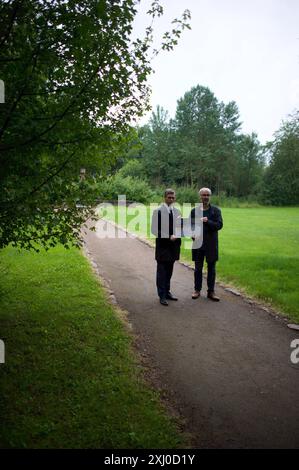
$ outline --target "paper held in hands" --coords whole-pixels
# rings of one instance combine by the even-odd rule
[[[176,230],[175,231],[175,235],[179,238],[183,237],[187,237],[194,238],[193,246],[192,247],[193,249],[200,248],[202,244],[203,238],[202,222],[200,220],[200,223],[196,224],[191,224],[191,219],[189,218],[185,218],[187,219],[182,218],[180,226],[177,226]]]

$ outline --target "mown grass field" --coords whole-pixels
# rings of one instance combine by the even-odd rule
[[[219,233],[219,261],[217,265],[217,274],[218,278],[244,290],[248,294],[269,303],[286,314],[290,319],[299,322],[299,290],[298,286],[299,274],[299,207],[280,208],[276,207],[260,207],[256,208],[222,208],[224,227]],[[122,206],[116,214],[116,220],[122,225],[128,224],[128,230],[145,236],[150,237],[150,208],[144,209],[137,215],[137,209],[132,208],[126,213],[126,208]],[[190,242],[186,240],[187,247],[182,247],[182,258],[191,261]],[[112,220],[115,216],[112,208],[104,215]],[[190,210],[188,207],[184,216],[188,216]]]
[[[77,249],[68,250],[59,247],[37,254],[8,248],[0,252],[1,285],[0,298],[0,338],[5,341],[6,363],[0,365],[0,447],[10,448],[175,448],[183,445],[176,424],[165,412],[160,403],[158,394],[149,388],[143,378],[142,370],[133,351],[131,339],[114,309],[107,301],[106,295],[95,278],[87,261]]]

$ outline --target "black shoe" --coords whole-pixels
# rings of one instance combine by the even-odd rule
[[[214,291],[208,291],[207,297],[213,301],[215,301],[219,302],[220,300],[220,298],[216,296]]]
[[[165,305],[163,306],[168,306],[168,302],[167,301],[165,298],[160,298],[160,304]]]
[[[165,297],[168,299],[173,301],[177,301],[178,299],[178,298],[174,296],[171,292],[168,292],[167,296]]]

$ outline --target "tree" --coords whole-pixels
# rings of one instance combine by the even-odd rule
[[[162,107],[157,106],[156,111],[152,113],[152,115],[149,121],[148,125],[144,126],[140,133],[143,146],[142,154],[143,158],[142,162],[146,173],[154,185],[161,185],[166,179],[166,171],[169,161],[169,122],[168,113]]]
[[[247,197],[251,195],[257,195],[260,191],[264,170],[264,150],[260,144],[256,134],[246,135],[240,133],[240,120],[238,108],[235,102],[224,103],[218,100],[209,88],[198,85],[187,92],[178,101],[175,119],[169,120],[167,112],[159,106],[147,125],[138,132],[143,145],[142,162],[146,173],[153,185],[168,184],[175,184],[185,188],[184,194],[193,194],[195,187],[208,186],[218,195],[225,193],[229,196]]]
[[[257,134],[253,133],[250,135],[240,135],[237,142],[237,149],[236,151],[238,159],[236,182],[236,194],[242,197],[246,197],[250,195],[257,195],[261,188],[260,188],[262,181],[265,163],[263,150],[261,145],[257,138]]]
[[[238,109],[235,102],[231,102],[226,105],[218,100],[209,88],[198,85],[185,93],[184,97],[178,100],[175,121],[176,129],[180,144],[178,151],[180,165],[184,168],[184,184],[208,185],[218,193],[228,188],[231,182],[231,166],[233,162],[233,145],[236,139],[236,133],[240,126]]]
[[[267,147],[270,154],[270,164],[266,169],[264,181],[264,201],[271,204],[278,205],[299,205],[299,111],[296,111],[287,121],[283,122],[280,128],[275,134],[275,138],[273,142],[268,143]]]
[[[149,26],[143,39],[131,40],[132,26],[137,10],[135,0],[83,0],[79,2],[72,0],[16,0],[2,2],[0,13],[0,50],[1,78],[5,84],[5,104],[0,104],[0,158],[1,166],[0,189],[0,248],[11,243],[27,248],[35,248],[34,241],[50,246],[60,242],[67,246],[69,242],[79,243],[81,224],[91,212],[90,208],[94,200],[86,181],[79,181],[79,167],[104,169],[120,154],[132,121],[148,107],[148,91],[147,78],[151,72],[150,57],[153,28]],[[186,10],[182,20],[177,20],[172,34],[166,37],[161,49],[171,49],[185,27],[190,14]],[[164,11],[156,0],[148,13],[153,17],[161,15]]]
[[[127,176],[141,179],[146,179],[146,177],[143,163],[138,159],[134,158],[136,159],[129,159],[122,168],[118,171],[118,175],[119,175],[124,178],[129,177]]]

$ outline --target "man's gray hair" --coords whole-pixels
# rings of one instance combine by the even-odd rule
[[[201,194],[203,192],[209,192],[210,196],[212,193],[212,191],[208,188],[204,187],[199,190],[199,194]]]
[[[169,194],[175,194],[175,191],[173,189],[169,188],[167,188],[164,192],[164,197],[165,197]]]

